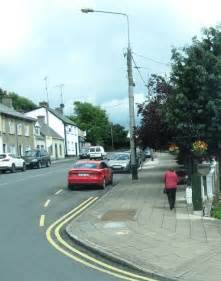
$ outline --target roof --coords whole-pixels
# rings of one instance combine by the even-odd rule
[[[48,126],[48,125],[44,124],[40,126],[40,133],[44,135],[45,136],[50,136],[50,137],[59,139],[63,140],[63,137],[62,137],[51,128]]]
[[[35,122],[36,120],[36,119],[29,117],[28,117],[21,113],[1,103],[0,104],[0,115],[1,113],[3,114],[15,117],[16,118],[23,119],[29,121]]]
[[[58,118],[62,120],[64,123],[75,126],[77,127],[75,123],[67,117],[63,115],[57,111],[53,109],[49,108],[47,109]]]

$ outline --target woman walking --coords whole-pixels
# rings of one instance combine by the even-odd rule
[[[165,172],[164,177],[165,190],[168,198],[168,202],[171,210],[175,207],[176,196],[176,192],[178,180],[178,177],[176,173],[173,168],[170,168],[169,170]]]

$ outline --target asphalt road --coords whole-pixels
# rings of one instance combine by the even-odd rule
[[[72,166],[70,161],[65,163],[57,163],[48,168],[28,170],[25,172],[18,172],[14,174],[0,174],[0,220],[1,224],[0,233],[0,281],[67,281],[72,280],[76,281],[99,280],[105,281],[118,280],[118,278],[92,269],[74,261],[59,252],[49,244],[46,238],[46,229],[52,223],[85,200],[92,196],[101,196],[112,186],[108,186],[105,191],[97,189],[80,189],[76,191],[69,191],[66,187],[66,177],[68,169]],[[115,175],[115,186],[120,180],[122,176],[130,176],[128,175]],[[45,216],[44,225],[40,227],[40,217]]]

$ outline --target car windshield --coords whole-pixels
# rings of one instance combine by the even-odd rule
[[[6,154],[0,154],[0,159],[2,159],[6,158]]]
[[[36,155],[36,151],[31,150],[29,151],[25,151],[24,157],[25,156],[32,157]]]
[[[128,154],[113,154],[110,158],[110,160],[128,160],[130,158]]]
[[[97,168],[97,164],[95,163],[82,162],[79,162],[75,163],[73,167],[76,168],[85,168],[96,169]]]

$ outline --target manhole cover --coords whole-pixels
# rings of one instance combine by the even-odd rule
[[[135,220],[136,210],[137,209],[127,209],[123,210],[111,210],[105,213],[101,218],[102,221],[118,221],[131,220]]]

